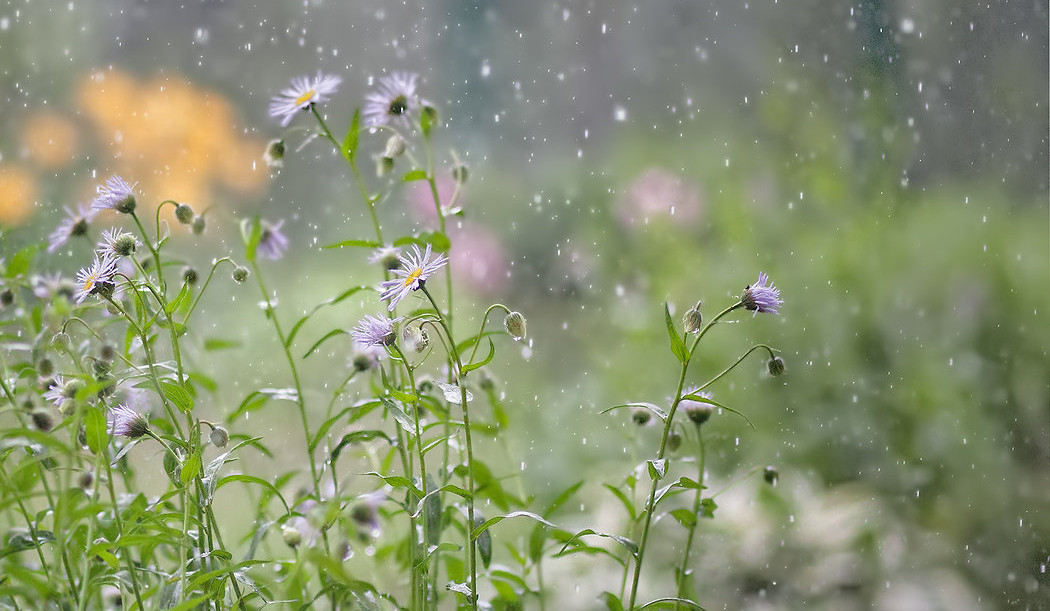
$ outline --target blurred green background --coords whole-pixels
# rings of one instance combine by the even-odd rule
[[[436,152],[454,149],[470,167],[462,221],[453,230],[459,334],[470,332],[489,302],[500,301],[529,316],[530,345],[500,352],[493,369],[512,415],[507,434],[481,449],[543,504],[575,481],[589,479],[565,521],[612,532],[624,528],[614,500],[599,484],[618,482],[658,446],[658,431],[602,409],[628,400],[667,404],[678,374],[662,326],[664,300],[681,313],[701,299],[711,317],[765,270],[786,299],[780,316],[742,316],[707,336],[689,381],[701,383],[757,341],[782,349],[788,374],[770,379],[757,358],[714,387],[717,399],[748,414],[757,429],[728,414],[709,423],[709,477],[715,490],[768,463],[781,472],[773,489],[753,477],[718,497],[720,510],[699,532],[701,600],[708,609],[1050,609],[1050,381],[1048,161],[1048,23],[1046,2],[974,4],[950,2],[494,2],[474,4],[447,1],[422,4],[310,2],[0,2],[0,219],[3,255],[46,238],[66,207],[89,201],[95,184],[115,171],[140,184],[145,200],[178,199],[210,213],[204,241],[180,233],[172,246],[195,266],[240,250],[234,217],[256,213],[285,220],[294,248],[269,270],[286,321],[352,285],[378,281],[363,251],[321,250],[323,244],[371,237],[370,225],[339,159],[317,140],[288,155],[283,171],[270,173],[260,159],[264,144],[281,134],[267,103],[292,77],[322,70],[344,77],[339,93],[322,109],[337,130],[344,130],[375,76],[394,69],[420,73],[422,95],[441,110]],[[254,388],[289,384],[254,294],[228,282],[212,289],[198,337],[235,338],[244,343],[241,352],[197,353],[197,365],[223,382],[210,410],[220,419]],[[552,560],[562,608],[592,608],[616,568],[602,561]],[[397,186],[379,213],[389,236],[431,227],[420,193]],[[301,457],[294,415],[270,410],[239,426]],[[333,342],[311,361],[307,383],[325,398],[346,369],[350,346]],[[332,326],[347,328],[377,306],[363,299],[332,308],[302,331],[300,353]],[[670,520],[658,522],[652,567],[673,561],[682,529]],[[91,252],[87,242],[42,259],[42,268],[72,274]],[[383,139],[372,135],[363,145],[368,153],[382,151]],[[388,180],[367,176],[370,190],[383,189]],[[252,467],[262,476],[278,461]]]

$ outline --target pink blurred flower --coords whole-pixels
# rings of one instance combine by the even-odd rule
[[[652,220],[664,217],[678,224],[691,224],[697,221],[702,211],[703,204],[699,186],[663,169],[654,167],[646,170],[629,185],[617,204],[617,215],[620,222],[626,229],[646,225]]]
[[[406,189],[405,194],[412,216],[416,221],[431,225],[437,223],[436,209],[429,185],[426,181],[416,181],[409,184]],[[438,175],[436,179],[437,189],[441,204],[446,210],[452,202],[452,198],[456,187],[456,182],[452,177],[445,175]],[[465,193],[462,187],[454,207],[462,207]]]
[[[489,229],[479,224],[464,222],[458,228],[450,230],[450,237],[452,244],[450,255],[454,281],[464,283],[474,291],[483,295],[497,295],[504,291],[509,280],[508,275],[509,265],[505,251],[498,237]]]

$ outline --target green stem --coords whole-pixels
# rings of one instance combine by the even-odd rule
[[[360,191],[362,199],[368,207],[378,243],[383,244],[382,233],[375,209],[375,203],[368,194],[356,163],[356,158],[345,154],[343,155],[351,169],[356,183]],[[335,138],[314,105],[309,106],[322,129],[324,137],[328,139],[341,154],[343,153],[342,146]]]
[[[704,336],[719,320],[732,311],[744,305],[741,301],[723,310],[704,326],[698,334],[689,351],[688,357],[682,365],[673,402],[665,420],[658,452],[655,461],[663,460],[666,453],[668,439],[676,410],[682,399],[682,392],[688,368],[696,351],[696,347]],[[635,609],[642,566],[650,529],[652,517],[655,512],[654,504],[659,480],[653,478],[647,502],[644,508],[645,520],[633,572],[631,592],[627,609],[631,611]]]
[[[105,465],[106,471],[106,480],[107,488],[113,508],[114,514],[114,520],[119,534],[117,538],[123,538],[125,534],[118,504],[113,484],[112,470],[108,460],[101,453],[99,462]],[[125,552],[121,554],[124,560],[132,586],[132,590],[136,600],[139,609],[145,609],[143,604],[136,574],[135,568],[132,562],[130,548],[125,548]]]
[[[688,578],[687,573],[688,565],[692,544],[700,518],[699,514],[701,505],[705,467],[705,449],[702,426],[697,425],[697,432],[699,459],[697,483],[698,484],[692,508],[693,522],[689,528],[682,559],[678,574],[677,598],[681,599],[684,597]],[[677,601],[674,607],[679,608]]]

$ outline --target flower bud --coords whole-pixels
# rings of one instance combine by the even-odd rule
[[[297,547],[301,542],[303,540],[300,532],[296,527],[286,525],[282,527],[282,537],[286,545],[292,548]]]
[[[671,431],[668,436],[667,440],[667,444],[668,448],[671,452],[676,452],[680,447],[682,443],[682,435],[677,431]]]
[[[689,309],[684,315],[683,320],[684,330],[686,334],[697,333],[702,329],[702,316],[699,310],[701,304],[699,301],[696,307]]]
[[[43,377],[48,377],[54,373],[54,365],[51,359],[45,357],[40,359],[37,363],[37,374]]]
[[[53,336],[51,340],[51,344],[56,348],[61,349],[65,349],[69,347],[70,343],[70,338],[68,334],[63,331],[60,331]]]
[[[249,269],[242,267],[236,267],[233,272],[232,276],[235,282],[242,283],[246,281],[249,275]]]
[[[186,284],[191,286],[196,284],[199,278],[198,272],[195,268],[191,267],[186,267],[183,271],[183,279]]]
[[[112,365],[111,361],[100,359],[92,360],[92,368],[95,378],[98,380],[105,378],[109,375],[112,369]]]
[[[394,168],[395,162],[393,158],[386,156],[375,156],[376,166],[376,175],[381,178],[390,173]]]
[[[782,358],[778,356],[776,356],[768,360],[767,366],[769,373],[773,376],[781,375],[785,370],[785,364]]]
[[[133,193],[129,193],[124,197],[114,204],[113,209],[120,213],[129,214],[135,210],[136,206],[136,199]]]
[[[32,421],[35,427],[42,432],[46,432],[50,431],[53,425],[53,419],[49,411],[38,409],[33,411],[30,415]]]
[[[194,211],[189,205],[181,203],[176,205],[175,212],[175,216],[178,221],[183,224],[192,224],[194,217]]]
[[[89,492],[93,485],[95,480],[94,473],[90,470],[85,470],[78,474],[77,481],[77,486],[86,492]]]
[[[458,164],[452,168],[452,173],[453,179],[457,182],[461,184],[466,184],[469,174],[467,166],[462,164]]]
[[[526,318],[519,312],[514,311],[507,314],[504,320],[504,326],[507,331],[515,341],[520,341],[526,337]]]
[[[196,235],[200,235],[204,232],[206,225],[205,219],[203,215],[198,215],[193,218],[191,225],[191,231]]]
[[[392,161],[403,154],[406,149],[406,143],[403,137],[397,134],[393,134],[387,141],[384,154],[384,157],[388,158]]]
[[[364,352],[358,352],[353,355],[351,363],[354,370],[358,372],[364,372],[369,370],[375,365],[376,361],[374,356]]]
[[[429,339],[426,330],[421,327],[415,327],[407,324],[402,331],[402,339],[403,345],[417,353],[422,353],[429,347]]]
[[[632,408],[631,417],[635,424],[641,426],[645,426],[650,422],[652,415],[649,411],[643,407],[636,406]]]
[[[136,251],[139,244],[137,239],[133,234],[127,233],[118,233],[114,238],[111,245],[112,252],[122,257],[127,257],[133,255]]]
[[[5,306],[11,305],[14,301],[14,293],[9,289],[3,289],[0,293],[0,305]]]
[[[99,356],[102,360],[111,361],[115,359],[117,355],[116,347],[109,343],[104,343],[99,349]]]
[[[283,167],[283,161],[286,151],[285,142],[281,139],[275,139],[268,143],[263,155],[264,161],[269,168],[279,168]]]
[[[223,426],[215,426],[211,429],[210,440],[213,445],[218,448],[222,448],[226,446],[229,440],[229,433]]]
[[[766,482],[772,486],[776,486],[778,480],[779,474],[778,470],[772,466],[766,466],[763,472],[763,478]]]
[[[699,426],[709,419],[713,412],[713,407],[709,404],[697,401],[682,401],[682,407],[687,417],[695,424]]]

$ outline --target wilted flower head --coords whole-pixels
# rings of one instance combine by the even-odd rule
[[[746,309],[754,311],[755,315],[759,313],[767,313],[778,314],[779,307],[784,303],[779,297],[780,291],[768,282],[768,277],[764,272],[760,272],[756,283],[746,287],[741,297],[741,301]]]
[[[359,348],[363,349],[374,346],[392,346],[397,337],[393,325],[398,319],[392,319],[367,315],[351,330],[351,336]]]
[[[149,429],[149,423],[146,416],[123,404],[122,404],[110,410],[110,417],[109,430],[110,434],[125,436],[134,439],[145,435]]]
[[[97,212],[78,203],[76,212],[65,206],[66,216],[49,236],[48,252],[54,252],[67,242],[70,238],[86,235],[90,224]]]
[[[683,399],[679,404],[679,406],[690,420],[698,426],[707,421],[713,413],[713,408],[711,404],[691,399]],[[711,394],[704,391],[697,392],[696,389],[686,391],[686,395],[694,394],[706,398],[711,398]]]
[[[130,213],[135,209],[136,201],[134,190],[135,184],[128,184],[122,177],[114,175],[96,189],[97,196],[92,203],[92,210],[112,209],[122,213]]]
[[[76,287],[75,292],[76,303],[82,303],[87,296],[98,293],[107,293],[111,294],[114,288],[114,277],[117,271],[116,259],[108,253],[101,254],[96,252],[93,264],[80,270],[77,275],[75,283]]]
[[[264,161],[269,168],[279,168],[283,167],[283,161],[286,151],[286,146],[283,139],[275,139],[270,141],[267,145],[263,155]]]
[[[395,72],[390,74],[379,77],[376,90],[366,96],[366,103],[363,110],[363,115],[367,125],[371,127],[396,123],[406,128],[410,126],[409,117],[418,109],[419,101],[416,95],[416,84],[418,74]]]
[[[108,255],[113,258],[130,256],[134,254],[140,243],[133,234],[126,232],[119,228],[111,228],[102,232],[102,241],[98,247],[98,251],[104,255]]]
[[[297,111],[308,109],[314,104],[326,101],[328,96],[334,94],[342,80],[339,76],[327,75],[318,70],[316,77],[312,78],[305,76],[293,78],[290,86],[281,91],[279,95],[273,97],[270,104],[269,113],[271,117],[280,118],[282,126],[287,126],[294,117]]]
[[[432,249],[429,243],[422,253],[417,245],[413,245],[413,254],[398,257],[402,268],[393,270],[392,274],[399,277],[385,281],[381,284],[382,290],[380,300],[390,300],[388,310],[392,311],[400,301],[404,299],[411,291],[418,290],[431,275],[439,270],[447,263],[448,259],[443,255],[437,255],[431,261]]]
[[[257,252],[261,255],[272,260],[280,259],[289,246],[289,242],[287,238],[280,229],[285,221],[281,220],[273,224],[261,219],[261,232]]]

